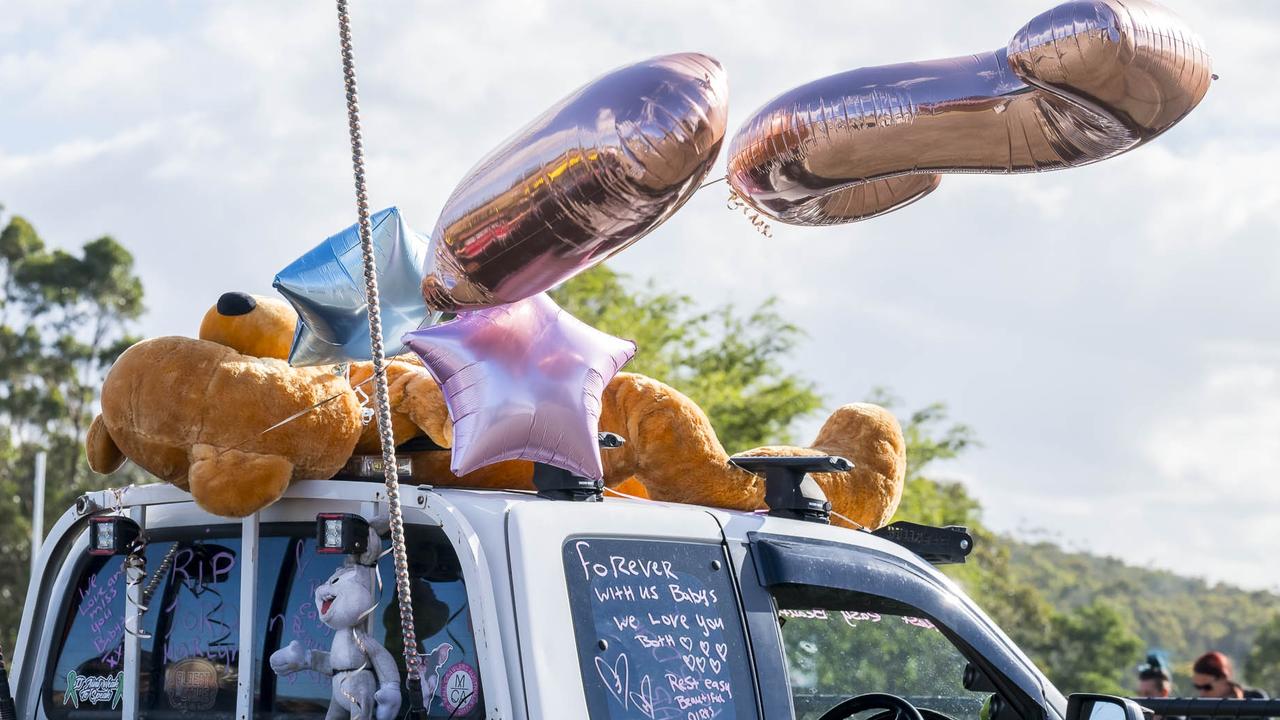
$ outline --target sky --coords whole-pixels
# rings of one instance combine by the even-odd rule
[[[947,176],[935,194],[901,211],[863,223],[818,229],[775,225],[769,239],[725,205],[724,185],[704,189],[669,221],[612,261],[614,268],[710,306],[731,303],[747,310],[770,296],[808,335],[789,367],[816,382],[829,410],[885,386],[903,399],[903,410],[943,400],[953,418],[973,427],[984,445],[937,469],[940,476],[964,482],[983,503],[988,524],[998,529],[1250,588],[1280,588],[1280,330],[1274,320],[1280,304],[1280,89],[1280,4],[1219,0],[1168,0],[1203,37],[1219,77],[1198,109],[1155,142],[1095,166],[1035,176]],[[7,0],[0,28],[0,203],[31,220],[48,243],[68,248],[109,233],[134,252],[150,309],[139,329],[146,335],[194,335],[203,312],[227,289],[268,294],[275,271],[355,219],[334,7],[326,2]],[[411,226],[429,232],[451,190],[477,160],[561,97],[611,68],[668,52],[697,50],[719,58],[729,75],[731,134],[755,108],[786,89],[843,69],[992,51],[1048,4],[1024,0],[795,2],[664,0],[625,4],[542,0],[478,3],[356,0],[353,26],[371,204],[400,207]],[[798,428],[802,440],[822,423],[821,412]]]

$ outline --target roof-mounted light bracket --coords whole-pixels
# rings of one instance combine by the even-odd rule
[[[548,464],[537,462],[534,466],[534,471],[532,481],[538,496],[553,500],[584,502],[597,502],[602,500],[604,486],[602,479],[591,479],[575,475],[570,471]],[[611,449],[621,447],[625,442],[624,438],[614,433],[602,432],[597,434],[600,449]]]

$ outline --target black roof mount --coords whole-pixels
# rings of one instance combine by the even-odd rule
[[[974,540],[966,527],[958,526],[937,527],[902,521],[898,521],[872,532],[872,534],[889,540],[913,552],[934,565],[964,563],[974,547]]]
[[[808,473],[821,472],[844,472],[852,468],[852,463],[843,457],[833,456],[798,456],[780,457],[737,456],[729,458],[731,463],[743,469],[763,477],[765,481],[765,500],[769,515],[828,524],[832,506],[822,489]]]
[[[532,481],[538,496],[553,500],[588,502],[599,502],[602,498],[604,485],[601,479],[591,479],[575,475],[569,471],[546,463],[535,462]],[[626,442],[620,435],[601,431],[598,435],[599,446],[603,449],[610,449],[620,447]]]

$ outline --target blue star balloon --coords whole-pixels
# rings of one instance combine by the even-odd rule
[[[354,225],[329,238],[278,273],[272,285],[295,307],[299,317],[289,359],[293,366],[310,366],[371,359],[371,345],[358,226]],[[408,227],[396,207],[379,211],[370,218],[378,278],[383,335],[388,340],[387,356],[402,354],[408,349],[396,342],[404,333],[437,323],[442,314],[428,309],[422,297],[420,271],[428,255],[429,240]]]

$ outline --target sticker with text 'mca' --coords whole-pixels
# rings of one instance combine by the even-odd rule
[[[441,694],[445,708],[454,716],[466,716],[474,709],[478,701],[478,674],[471,666],[460,661],[444,672]]]

